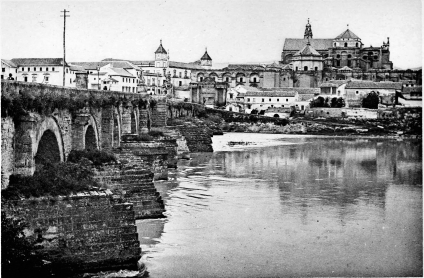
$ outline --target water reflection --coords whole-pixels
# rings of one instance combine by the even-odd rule
[[[417,142],[364,139],[357,140],[275,136],[273,144],[233,150],[225,148],[225,140],[233,142],[237,134],[227,134],[220,138],[222,146],[214,142],[214,150],[225,149],[211,154],[196,154],[191,161],[180,161],[173,181],[155,183],[167,206],[167,219],[137,222],[143,249],[152,277],[186,277],[191,276],[208,277],[319,276],[419,276],[422,271],[422,169],[421,144]]]

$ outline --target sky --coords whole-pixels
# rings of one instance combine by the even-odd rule
[[[361,38],[365,46],[379,46],[390,37],[391,58],[395,67],[404,69],[422,67],[422,0],[243,0],[145,0],[122,1],[0,1],[1,25],[1,58],[7,59],[18,58],[56,58],[63,57],[63,19],[60,12],[65,9],[70,11],[66,24],[66,62],[97,61],[107,58],[113,58],[133,60],[152,60],[162,38],[164,48],[170,51],[170,61],[191,62],[201,59],[206,47],[214,63],[255,63],[279,61],[285,38],[302,38],[309,17],[314,38],[334,38],[347,29],[347,23],[351,31]]]

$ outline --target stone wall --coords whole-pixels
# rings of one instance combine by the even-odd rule
[[[42,247],[38,252],[47,255],[49,260],[68,276],[70,271],[78,272],[111,269],[137,269],[137,262],[142,256],[135,223],[135,216],[132,203],[125,203],[122,198],[109,190],[80,193],[67,197],[33,198],[2,202],[2,210],[6,212],[7,216],[22,218],[29,223],[29,227],[25,230],[26,237],[31,241]]]
[[[94,168],[95,175],[95,179],[100,183],[103,188],[110,189],[118,194],[127,202],[132,203],[136,219],[162,217],[165,210],[163,201],[160,195],[155,188],[153,181],[154,174],[149,170],[147,170],[143,167],[144,161],[140,158],[127,153],[127,155],[121,153],[121,159],[126,161],[123,163],[98,166]]]
[[[213,152],[212,141],[212,130],[206,127],[190,126],[178,126],[177,128],[186,140],[187,146],[190,152]]]
[[[376,119],[377,117],[377,109],[355,108],[334,108],[320,107],[318,108],[311,108],[305,111],[305,116],[310,117],[336,118],[353,117],[359,118]]]
[[[166,99],[164,98],[158,98],[157,100],[156,98],[156,102],[155,106],[152,111],[151,124],[152,127],[161,127],[166,126],[167,114],[167,106]]]
[[[5,118],[1,118],[1,138],[2,142],[1,147],[1,187],[2,189],[6,188],[9,183],[9,176],[13,173],[14,163],[14,145],[15,127],[12,117],[7,117]]]

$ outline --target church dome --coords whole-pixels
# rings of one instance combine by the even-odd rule
[[[348,29],[335,38],[336,39],[361,39],[351,31]]]

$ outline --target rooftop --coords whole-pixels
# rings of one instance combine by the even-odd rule
[[[20,66],[39,66],[41,65],[46,66],[63,66],[63,58],[14,58],[11,60],[15,65]],[[65,66],[69,66],[68,65],[65,61]]]
[[[287,38],[286,38],[284,43],[283,50],[287,50],[298,51],[302,49],[308,42],[308,39]],[[332,43],[333,39],[309,39],[310,44],[314,49],[319,51],[326,50],[327,50],[332,47]]]
[[[306,45],[300,50],[293,55],[295,56],[321,56],[310,44],[309,40]]]
[[[402,88],[402,82],[382,82],[362,81],[351,81],[347,83],[346,88],[347,89],[354,89],[358,88],[367,89],[394,89],[401,90]]]
[[[17,65],[11,61],[10,60],[2,59],[1,60],[1,61],[10,67],[17,67]]]
[[[342,33],[335,38],[336,39],[361,39],[357,36],[353,33],[353,32],[348,29]]]

